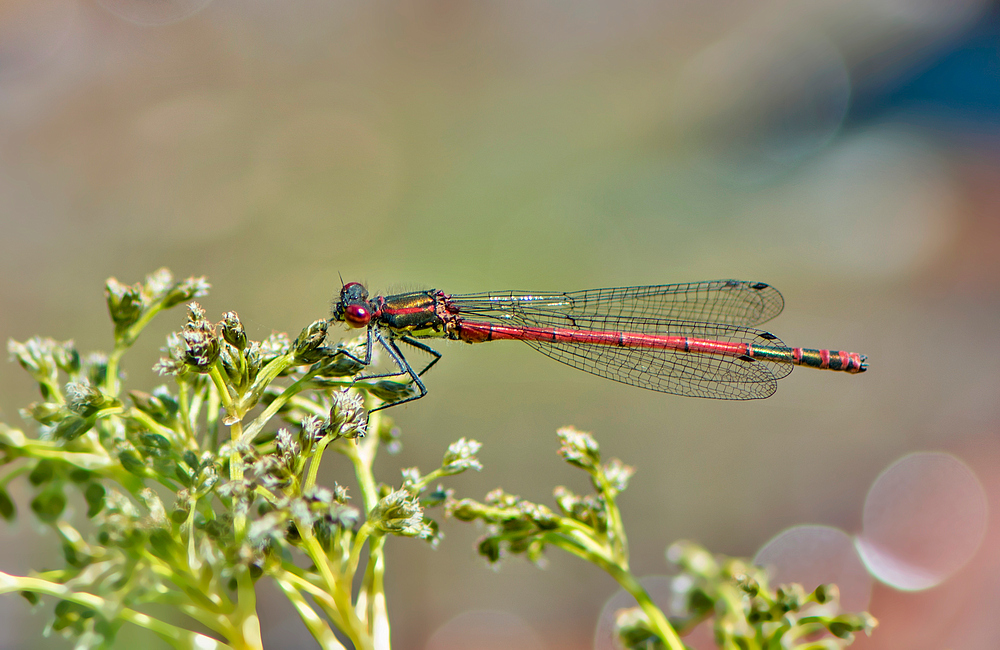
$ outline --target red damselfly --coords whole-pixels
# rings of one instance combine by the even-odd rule
[[[369,366],[375,342],[385,349],[399,371],[365,376],[361,379],[408,375],[419,392],[382,405],[377,410],[421,398],[428,392],[420,377],[440,359],[441,354],[417,339],[440,338],[475,343],[505,339],[520,340],[553,359],[602,377],[659,392],[698,397],[739,400],[767,398],[776,391],[776,381],[788,375],[795,365],[857,373],[866,371],[866,356],[850,352],[788,347],[772,334],[753,327],[777,316],[785,306],[781,294],[769,284],[734,280],[720,280],[692,283],[562,292],[507,291],[452,295],[434,289],[371,298],[363,285],[353,282],[344,285],[333,311],[333,320],[368,330],[365,357],[354,360]],[[402,354],[397,342],[425,351],[434,358],[417,373]]]

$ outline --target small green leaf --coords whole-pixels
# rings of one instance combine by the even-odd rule
[[[93,426],[95,422],[93,418],[80,416],[74,414],[65,418],[57,424],[53,433],[56,438],[69,442],[81,436],[90,430]]]
[[[149,473],[147,468],[143,462],[134,454],[127,450],[119,453],[118,458],[125,470],[139,477],[146,477]]]
[[[98,514],[103,509],[105,501],[106,490],[104,486],[98,483],[91,483],[86,486],[84,496],[88,505],[87,518],[92,518]]]
[[[13,521],[16,517],[16,506],[6,490],[2,487],[0,487],[0,516],[8,522]]]
[[[478,553],[487,559],[491,564],[495,564],[500,560],[501,554],[500,541],[493,537],[487,537],[479,541],[477,548]]]
[[[53,461],[47,460],[40,460],[28,475],[28,479],[31,484],[35,486],[40,486],[53,480],[56,472],[56,465]]]
[[[30,504],[32,509],[40,520],[46,523],[51,523],[55,521],[64,510],[66,505],[66,498],[61,489],[62,488],[52,486],[37,495]]]
[[[170,518],[172,522],[179,525],[184,523],[187,519],[189,514],[189,510],[185,508],[181,507],[177,507],[172,510],[170,514]]]
[[[152,432],[142,432],[138,434],[138,440],[141,445],[149,449],[160,450],[165,451],[171,449],[171,443],[166,437],[160,434]]]
[[[157,557],[166,561],[170,561],[176,549],[176,542],[171,532],[164,529],[156,529],[149,535],[149,546],[153,554]]]

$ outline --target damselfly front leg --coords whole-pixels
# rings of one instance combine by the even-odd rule
[[[397,371],[358,376],[354,378],[354,382],[407,375],[412,383],[418,388],[419,394],[409,396],[383,404],[369,410],[369,413],[422,398],[427,394],[427,390],[420,377],[441,359],[441,354],[432,348],[408,336],[401,336],[398,340],[432,355],[431,361],[420,371],[416,372],[396,344],[395,339],[386,337],[377,328],[369,327],[367,333],[367,338],[365,360],[360,360],[345,352],[349,356],[366,366],[370,365],[373,355],[372,349],[375,341],[382,347],[397,367]]]

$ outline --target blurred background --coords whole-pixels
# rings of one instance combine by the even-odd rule
[[[483,441],[484,472],[451,481],[459,496],[481,497],[496,486],[549,505],[554,485],[588,490],[584,477],[557,458],[555,428],[570,424],[595,434],[606,457],[617,456],[639,470],[621,501],[636,575],[663,575],[667,544],[684,537],[718,552],[749,557],[789,525],[817,524],[855,535],[869,528],[866,494],[884,469],[911,451],[939,451],[966,468],[995,512],[1000,491],[1000,6],[980,0],[886,0],[557,2],[422,0],[0,0],[0,337],[22,340],[36,334],[75,340],[82,351],[110,348],[111,328],[101,292],[107,276],[132,284],[162,265],[182,276],[206,274],[214,289],[202,302],[213,319],[236,309],[254,339],[326,318],[342,276],[381,292],[433,287],[456,293],[501,289],[563,290],[729,278],[766,281],[784,292],[786,312],[767,327],[791,345],[852,350],[869,355],[870,372],[857,376],[798,369],[768,401],[735,403],[672,397],[609,382],[555,363],[521,344],[441,345],[444,358],[427,377],[428,397],[389,412],[403,432],[402,453],[378,459],[379,478],[397,484],[403,467],[435,468],[447,444],[463,435]],[[612,578],[574,558],[552,552],[544,571],[513,557],[493,571],[474,552],[475,528],[447,520],[440,549],[402,538],[388,543],[388,592],[394,645],[402,650],[477,647],[546,649],[591,648],[602,609],[618,589]],[[996,648],[1000,643],[1000,529],[981,518],[980,528],[950,545],[968,552],[941,585],[915,593],[876,585],[870,607],[883,626],[858,648]],[[0,530],[0,570],[19,574],[45,565],[58,543],[24,517]],[[68,648],[66,641],[39,638],[44,620],[17,597],[0,597],[0,648]],[[162,381],[150,372],[166,334],[185,321],[180,309],[157,319],[124,364],[133,387],[148,390]],[[266,646],[316,647],[276,590],[262,586]],[[0,373],[1,419],[18,425],[18,409],[37,397],[26,375],[10,363]],[[344,480],[347,464],[331,458],[328,480]],[[933,523],[947,552],[951,528]],[[165,644],[125,629],[122,638]]]

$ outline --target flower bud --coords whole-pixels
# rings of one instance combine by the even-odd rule
[[[137,284],[129,286],[123,284],[114,278],[109,278],[106,284],[105,294],[111,317],[115,325],[116,333],[120,333],[136,322],[141,316],[145,307],[141,286]]]
[[[107,377],[108,363],[108,359],[107,355],[99,352],[93,352],[87,354],[83,361],[83,367],[85,371],[85,376],[91,385],[99,386],[105,383]]]
[[[367,432],[367,415],[363,407],[363,401],[360,396],[344,390],[334,393],[332,397],[333,404],[330,411],[330,430],[338,432],[340,436],[351,438],[363,437]]]
[[[186,364],[199,372],[208,372],[220,354],[221,348],[219,340],[214,327],[205,317],[205,311],[196,303],[190,303],[189,308],[189,320],[182,331],[182,336],[185,345],[184,352],[184,360]]]
[[[424,522],[422,509],[415,497],[404,490],[397,490],[382,498],[368,516],[370,523],[383,532],[412,537],[428,537],[432,532],[429,526]]]
[[[641,648],[662,646],[662,643],[653,631],[652,627],[644,611],[639,607],[620,610],[616,613],[615,627],[618,642],[622,648]]]
[[[427,508],[436,507],[446,503],[452,498],[453,490],[449,489],[445,489],[442,485],[438,485],[435,489],[431,491],[422,497],[420,502],[422,507]]]
[[[461,521],[473,521],[481,516],[483,512],[483,507],[475,500],[466,498],[458,501],[452,501],[448,503],[446,511],[448,515],[453,517]]]
[[[81,359],[73,341],[66,341],[56,345],[53,351],[53,359],[58,367],[68,374],[74,374],[80,371],[81,367]]]
[[[207,295],[210,286],[203,276],[196,278],[192,277],[177,283],[173,283],[170,287],[163,292],[163,308],[170,308],[176,305],[189,300]]]
[[[321,360],[328,354],[323,345],[326,339],[328,324],[327,320],[318,320],[302,330],[292,346],[296,362],[300,364],[311,364]]]
[[[144,463],[136,455],[126,450],[119,453],[118,458],[125,470],[137,476],[144,478],[149,475],[149,471]]]
[[[54,402],[34,402],[27,407],[19,411],[23,418],[31,418],[42,424],[49,425],[59,422],[69,414],[68,411],[62,404]]]
[[[224,340],[237,349],[241,351],[246,349],[248,342],[244,327],[235,311],[230,311],[223,314],[223,319],[219,325],[223,336]]]
[[[626,489],[630,478],[634,475],[635,471],[633,467],[626,465],[616,457],[603,466],[604,474],[608,483],[615,494],[622,492]]]
[[[581,468],[591,473],[596,473],[600,463],[600,454],[599,447],[595,439],[588,433],[579,431],[572,427],[563,427],[556,432],[562,445],[558,452],[566,462]]]
[[[824,604],[831,601],[835,601],[839,600],[839,589],[837,585],[832,583],[830,584],[820,584],[813,592],[813,596],[818,604]]]
[[[452,475],[461,473],[468,469],[481,470],[482,466],[475,455],[482,446],[480,442],[473,440],[462,439],[450,445],[443,459],[441,467],[442,472],[446,475]]]
[[[55,353],[59,345],[52,338],[33,337],[23,343],[17,342],[12,339],[8,340],[8,352],[12,358],[16,358],[19,363],[39,384],[44,399],[51,399],[58,381],[58,368]]]
[[[262,366],[265,365],[274,359],[288,353],[291,347],[291,343],[287,334],[281,332],[273,333],[266,339],[260,342],[259,346],[260,362]]]
[[[66,385],[67,408],[81,417],[89,417],[94,415],[100,410],[114,404],[115,400],[109,399],[98,389],[86,383],[72,382]]]
[[[852,638],[853,632],[862,631],[870,635],[871,631],[878,625],[878,621],[872,615],[865,613],[860,614],[842,614],[825,621],[824,624],[831,633],[839,638],[846,639]]]

